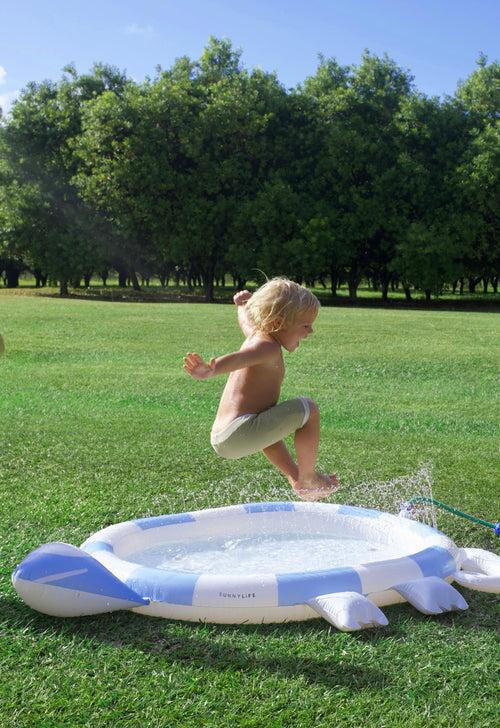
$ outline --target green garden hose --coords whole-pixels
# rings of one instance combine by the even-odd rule
[[[407,502],[402,504],[400,515],[410,517],[415,505],[421,503],[427,503],[432,504],[455,515],[469,520],[475,523],[486,526],[492,529],[498,537],[500,535],[500,521],[496,523],[489,522],[466,513],[445,504],[433,498],[424,496],[414,496]]]

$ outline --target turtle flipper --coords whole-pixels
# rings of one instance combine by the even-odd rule
[[[342,631],[353,631],[376,626],[386,626],[388,621],[386,617],[378,607],[366,597],[356,592],[340,592],[317,596],[307,602],[310,607],[338,629]]]
[[[435,576],[429,576],[395,585],[393,588],[396,591],[419,611],[425,614],[438,614],[454,610],[464,610],[468,608],[468,604],[459,592],[447,582],[440,578]]]

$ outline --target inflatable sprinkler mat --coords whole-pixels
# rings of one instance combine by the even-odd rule
[[[34,610],[60,617],[75,617],[124,609],[147,615],[176,619],[220,623],[266,623],[304,620],[320,616],[342,631],[350,631],[389,623],[381,607],[406,601],[427,615],[468,608],[465,599],[450,583],[454,581],[465,587],[496,593],[500,592],[500,557],[488,551],[457,547],[446,535],[426,525],[376,510],[332,504],[299,502],[271,502],[248,504],[140,519],[107,527],[91,536],[79,548],[63,543],[49,543],[31,552],[13,572],[13,585],[23,600]]]

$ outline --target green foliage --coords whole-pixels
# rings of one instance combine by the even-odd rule
[[[97,64],[90,75],[79,76],[71,65],[64,70],[66,74],[58,84],[49,81],[29,84],[14,105],[10,121],[2,129],[2,147],[7,173],[12,182],[3,189],[0,225],[4,230],[3,237],[36,267],[40,268],[61,281],[61,293],[65,292],[69,278],[79,276],[100,262],[99,246],[92,236],[96,223],[93,213],[79,197],[71,181],[77,164],[74,153],[74,143],[81,130],[81,113],[84,103],[110,88],[115,89],[125,84],[125,78],[112,68]]]
[[[444,286],[466,277],[498,282],[499,156],[499,64],[480,57],[477,69],[458,88],[454,99],[427,98],[415,90],[411,73],[387,57],[364,52],[359,65],[341,66],[335,59],[320,57],[316,73],[295,89],[286,90],[274,74],[243,68],[240,51],[228,40],[211,37],[199,60],[181,57],[167,71],[158,67],[155,77],[140,83],[130,81],[115,68],[98,64],[84,76],[69,65],[60,81],[28,85],[0,127],[0,252],[61,281],[63,291],[68,280],[105,267],[117,269],[123,286],[128,276],[139,289],[137,273],[160,275],[165,281],[175,270],[190,283],[203,281],[207,298],[212,300],[214,278],[229,270],[240,283],[250,278],[255,267],[286,274],[300,281],[330,280],[333,295],[340,281],[347,281],[353,299],[363,278],[381,287],[385,299],[392,281],[438,295]]]
[[[387,57],[380,59],[365,51],[359,67],[340,67],[335,61],[322,58],[315,77],[306,80],[303,92],[316,101],[323,137],[314,184],[314,195],[317,211],[312,220],[321,219],[322,233],[320,237],[323,257],[327,260],[332,278],[340,274],[347,275],[352,298],[356,296],[356,291],[362,277],[374,266],[387,278],[387,267],[392,255],[393,241],[402,224],[401,193],[401,178],[396,163],[401,141],[394,119],[412,88],[412,77]]]
[[[460,84],[457,93],[457,98],[464,112],[470,120],[470,128],[469,142],[457,167],[456,174],[464,213],[466,217],[471,248],[468,252],[467,267],[470,274],[497,276],[500,269],[499,223],[500,217],[500,180],[499,176],[500,160],[500,65],[496,62],[487,65],[487,60],[483,55],[479,60],[477,69],[466,82]]]
[[[470,121],[462,112],[458,104],[453,101],[440,102],[437,98],[427,98],[419,94],[412,94],[403,105],[397,117],[397,122],[402,140],[399,157],[397,163],[403,185],[401,197],[405,210],[405,219],[400,227],[399,239],[390,268],[405,282],[427,292],[439,295],[444,283],[455,280],[465,274],[465,258],[471,247],[471,239],[464,220],[464,211],[456,174],[457,160],[462,159],[467,148]]]

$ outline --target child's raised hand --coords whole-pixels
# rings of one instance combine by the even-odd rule
[[[243,290],[236,293],[233,297],[233,302],[238,306],[243,305],[251,298],[252,294],[247,290]]]
[[[209,363],[205,362],[198,354],[191,352],[184,357],[184,364],[183,366],[184,370],[194,378],[202,380],[214,376],[215,372],[215,358],[212,358]]]

